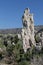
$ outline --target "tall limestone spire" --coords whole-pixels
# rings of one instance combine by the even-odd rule
[[[32,47],[31,46],[32,44],[35,45],[34,41],[35,43],[34,38],[34,25],[33,14],[30,14],[30,9],[28,8],[26,8],[22,17],[22,21],[23,25],[22,33],[23,45],[24,52],[28,51],[26,50]]]

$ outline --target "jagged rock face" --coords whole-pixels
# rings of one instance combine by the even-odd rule
[[[30,10],[27,8],[26,8],[23,15],[22,19],[23,25],[22,33],[23,43],[23,48],[26,53],[27,49],[31,47],[31,44],[36,45],[33,43],[35,42],[34,39],[34,25],[33,14],[30,14]],[[30,42],[31,40],[31,43]]]
[[[36,33],[36,37],[39,42],[38,43],[37,47],[38,46],[43,47],[43,30],[42,29],[40,30]],[[39,37],[39,40],[38,39]]]

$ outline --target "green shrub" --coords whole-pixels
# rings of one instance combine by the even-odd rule
[[[19,39],[18,40],[18,36],[17,34],[14,38],[15,45],[17,43]]]
[[[7,52],[9,56],[12,55],[14,47],[12,44],[9,44],[6,49]]]

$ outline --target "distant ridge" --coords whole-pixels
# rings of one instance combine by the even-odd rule
[[[23,28],[15,28],[11,29],[0,29],[0,34],[19,34],[17,33],[21,34],[21,29]]]
[[[17,33],[21,34],[22,28],[13,28],[11,29],[0,29],[0,34],[19,34]],[[41,29],[43,29],[43,25],[37,25],[39,26],[35,26],[35,30],[38,31]]]
[[[37,25],[36,27],[35,25],[35,30],[39,31],[39,30],[43,29],[43,25]]]

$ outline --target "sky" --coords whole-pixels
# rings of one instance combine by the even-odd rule
[[[34,24],[37,25],[43,25],[43,0],[0,0],[0,29],[13,28],[21,28],[22,26],[22,16],[24,12],[25,8],[29,8],[31,13],[33,13],[34,17]]]

